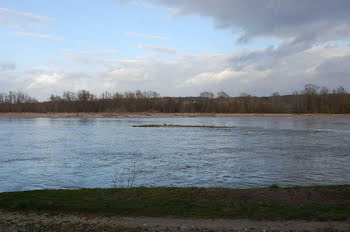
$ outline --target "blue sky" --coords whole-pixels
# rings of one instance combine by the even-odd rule
[[[116,58],[127,59],[143,55],[148,52],[138,48],[138,44],[155,43],[159,46],[170,47],[180,50],[196,53],[210,52],[217,53],[224,53],[247,48],[265,47],[275,43],[260,39],[247,44],[237,44],[237,38],[228,28],[215,28],[211,19],[197,16],[187,16],[180,18],[173,18],[169,10],[145,4],[128,4],[110,0],[92,1],[87,4],[83,0],[71,1],[66,0],[58,1],[18,1],[9,0],[0,2],[1,7],[23,12],[35,12],[34,14],[45,16],[53,19],[40,25],[36,25],[29,29],[31,33],[45,34],[64,39],[61,41],[48,41],[14,35],[13,32],[27,32],[28,29],[16,28],[1,28],[1,36],[4,40],[1,44],[1,48],[8,57],[22,61],[24,65],[28,62],[41,62],[49,57],[61,55],[62,50],[115,50],[120,51]],[[142,33],[150,38],[141,37]],[[152,36],[160,38],[152,40]]]
[[[215,6],[209,1],[130,1],[126,0],[76,1],[61,0],[57,1],[31,0],[26,1],[12,0],[0,0],[0,66],[0,91],[21,90],[43,99],[51,92],[59,94],[63,91],[85,88],[98,93],[105,89],[109,91],[142,90],[154,89],[163,95],[197,95],[201,90],[226,91],[233,96],[245,91],[257,95],[266,95],[278,90],[286,93],[311,81],[333,87],[341,84],[348,88],[349,80],[339,75],[334,81],[324,79],[324,73],[317,73],[327,60],[341,57],[348,59],[349,46],[348,25],[348,18],[339,11],[339,17],[324,15],[323,19],[295,15],[295,24],[303,27],[292,26],[279,11],[286,10],[277,4],[273,10],[277,18],[271,20],[270,6],[266,8],[266,12],[251,12],[243,1],[233,1],[219,0]],[[317,25],[326,20],[330,32],[322,31],[323,27],[317,27],[319,35],[303,32],[310,25]],[[344,28],[336,28],[340,21]],[[311,56],[300,64],[300,60]],[[243,15],[250,15],[253,21]],[[317,57],[316,62],[312,57]]]

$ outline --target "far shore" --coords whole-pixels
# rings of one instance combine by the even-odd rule
[[[158,113],[148,112],[126,113],[98,112],[100,113],[90,112],[68,113],[56,113],[52,112],[48,113],[32,113],[30,112],[16,113],[10,112],[12,113],[0,113],[0,118],[178,118],[193,117],[204,118],[208,117],[229,118],[252,118],[256,117],[277,118],[350,118],[350,114],[291,114],[287,113],[283,114],[276,114],[254,113],[194,113]]]

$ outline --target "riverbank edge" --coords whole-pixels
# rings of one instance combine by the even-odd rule
[[[350,114],[290,114],[288,113],[282,114],[246,113],[186,113],[155,113],[151,112],[123,113],[102,112],[98,113],[91,112],[69,113],[56,113],[52,112],[44,113],[39,113],[23,112],[21,113],[0,113],[0,118],[176,118],[193,117],[204,118],[208,117],[229,118],[252,118],[256,117],[279,118],[350,118]]]
[[[0,210],[0,231],[13,232],[42,232],[46,231],[55,232],[59,232],[63,231],[68,232],[147,232],[151,231],[156,232],[164,231],[169,232],[208,232],[219,231],[224,232],[228,231],[233,232],[299,232],[346,232],[350,230],[350,222],[346,221],[325,221],[321,222],[311,221],[258,221],[242,219],[237,219],[233,220],[227,219],[189,219],[165,217],[120,217],[116,216],[106,217],[96,217],[67,214],[63,215],[42,214],[32,213],[4,212]]]
[[[318,221],[345,221],[350,219],[350,185],[295,187],[281,188],[275,185],[265,188],[243,189],[213,188],[193,188],[159,187],[150,188],[146,187],[105,189],[52,190],[37,190],[33,191],[0,193],[0,210],[11,212],[28,212],[62,214],[76,214],[102,216],[145,217],[164,217],[210,219],[240,219],[263,220],[295,220]]]

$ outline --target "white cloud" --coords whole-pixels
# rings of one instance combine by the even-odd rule
[[[16,64],[14,62],[0,61],[0,71],[11,71],[16,69]]]
[[[265,71],[262,72],[258,71],[252,70],[249,72],[248,70],[242,71],[234,71],[230,69],[226,69],[218,72],[207,72],[201,73],[191,78],[186,81],[186,84],[191,85],[203,86],[204,85],[212,85],[219,84],[228,80],[233,80],[243,82],[247,82],[256,81],[257,77],[260,76],[266,76],[268,73]],[[248,79],[247,76],[252,76]]]
[[[0,13],[5,14],[13,15],[16,16],[24,18],[31,20],[44,21],[50,21],[54,19],[49,17],[43,16],[42,16],[31,13],[24,12],[13,10],[6,8],[0,8]]]
[[[29,32],[12,32],[9,34],[16,36],[20,36],[34,38],[43,39],[59,41],[63,41],[65,39],[60,37],[59,37],[48,34],[33,33]]]
[[[141,49],[144,49],[153,51],[161,53],[174,54],[178,51],[177,50],[173,48],[161,46],[149,44],[139,44],[137,47]]]
[[[109,50],[98,50],[80,51],[66,50],[64,51],[70,55],[77,56],[105,56],[118,55],[120,51],[112,49],[107,49]]]
[[[166,40],[169,38],[162,36],[155,35],[151,35],[135,32],[128,31],[130,32],[125,32],[124,35],[133,37],[137,37],[145,39],[164,40]]]
[[[326,0],[310,0],[301,2],[293,0],[219,0],[215,1],[209,0],[179,0],[175,1],[171,0],[137,0],[137,2],[147,2],[167,7],[173,9],[177,16],[193,14],[212,18],[218,27],[230,28],[234,33],[241,33],[241,41],[247,41],[252,38],[257,37],[274,37],[286,39],[290,38],[294,38],[298,41],[304,40],[311,41],[326,41],[350,36],[350,13],[350,2],[347,0],[336,0],[332,1]],[[129,0],[129,2],[135,2],[135,0]]]
[[[31,80],[31,82],[27,87],[27,89],[45,89],[50,88],[57,85],[59,80],[61,79],[61,75],[57,73],[52,73],[48,74],[42,73],[43,74],[34,75]]]
[[[48,22],[54,20],[53,18],[45,16],[43,16],[31,13],[18,11],[6,8],[0,8],[0,25],[3,25],[16,28],[31,28],[45,22]]]
[[[97,94],[107,91],[122,91],[139,89],[144,90],[154,90],[160,92],[164,96],[194,96],[203,90],[219,91],[223,90],[234,96],[239,95],[242,91],[256,95],[269,95],[275,91],[279,91],[283,94],[291,94],[294,90],[301,89],[307,83],[314,83],[332,88],[342,85],[348,88],[350,84],[350,71],[348,66],[350,51],[349,47],[320,45],[295,53],[287,53],[282,56],[279,55],[279,48],[271,48],[238,52],[230,54],[181,54],[175,58],[118,60],[97,58],[89,55],[81,56],[85,58],[85,65],[90,69],[82,69],[77,60],[71,58],[69,67],[76,67],[69,70],[58,64],[49,68],[39,68],[11,78],[3,79],[1,83],[6,86],[15,86],[19,90],[23,89],[39,99],[45,99],[52,93],[60,94],[64,91],[85,88]]]

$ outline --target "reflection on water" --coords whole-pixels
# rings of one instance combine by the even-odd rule
[[[111,187],[114,176],[135,164],[142,173],[136,177],[135,186],[214,186],[238,188],[265,186],[275,183],[285,186],[323,184],[350,184],[350,178],[350,119],[239,118],[173,118],[151,119],[147,118],[99,119],[70,118],[54,119],[42,118],[28,119],[0,118],[0,191],[15,191],[33,189],[96,187]],[[166,124],[230,126],[226,129],[204,128],[133,128],[132,125],[143,124]]]

